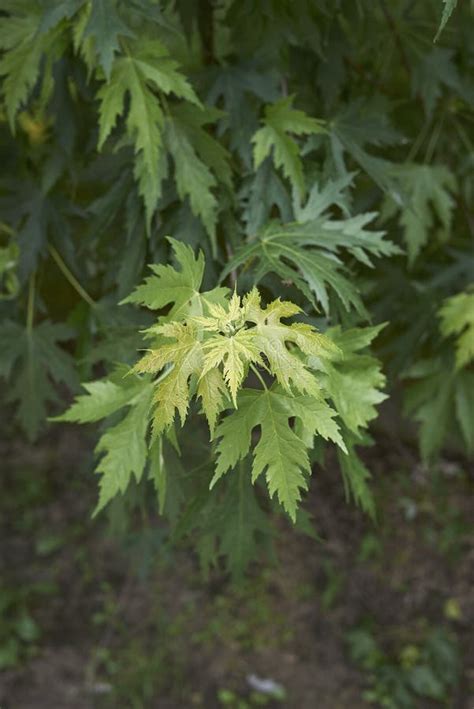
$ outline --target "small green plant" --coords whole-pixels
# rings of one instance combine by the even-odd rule
[[[371,630],[362,626],[349,631],[347,638],[350,653],[352,660],[367,672],[369,688],[364,692],[364,698],[369,702],[388,709],[416,709],[420,698],[427,698],[448,706],[459,676],[460,660],[457,643],[452,634],[442,627],[433,628],[427,631],[419,642],[403,645],[395,655],[389,655],[382,650]]]
[[[236,692],[226,688],[222,688],[218,690],[217,698],[221,706],[231,709],[253,709],[254,707],[265,706],[275,702],[283,702],[286,698],[286,693],[283,688],[275,684],[275,688],[265,692],[256,690],[252,690],[246,694]]]
[[[0,670],[16,666],[34,655],[37,649],[36,644],[40,637],[41,631],[30,610],[29,601],[34,589],[13,589],[1,586],[0,591]]]

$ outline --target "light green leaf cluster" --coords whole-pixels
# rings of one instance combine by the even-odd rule
[[[135,366],[136,372],[158,374],[155,398],[156,407],[153,422],[155,435],[160,434],[173,422],[176,409],[184,423],[190,397],[189,380],[194,375],[198,377],[198,392],[211,428],[219,412],[218,405],[225,406],[226,398],[223,394],[225,390],[237,407],[237,395],[251,369],[261,377],[255,365],[269,374],[288,392],[295,391],[319,396],[320,388],[304,361],[304,356],[325,357],[337,356],[338,350],[329,339],[303,323],[284,324],[280,320],[300,313],[300,308],[292,303],[276,300],[263,309],[259,292],[255,289],[242,299],[235,292],[226,305],[205,302],[205,315],[191,316],[181,321],[173,321],[152,327],[150,333],[160,337],[159,347],[150,350]]]
[[[474,360],[474,293],[466,291],[458,294],[446,300],[439,312],[441,320],[441,332],[445,337],[456,336],[456,365],[457,369],[465,367]]]
[[[271,155],[276,168],[281,168],[284,175],[289,181],[295,194],[299,198],[304,197],[306,189],[300,150],[292,135],[303,136],[324,132],[324,122],[308,116],[303,111],[293,108],[294,97],[288,97],[266,106],[263,127],[256,132],[252,139],[254,146],[253,152],[255,168],[257,169],[267,157]]]
[[[126,415],[103,434],[96,449],[103,456],[97,469],[101,476],[100,510],[115,494],[122,492],[133,477],[139,480],[149,458],[151,474],[162,506],[169,478],[162,473],[161,436],[170,434],[177,417],[184,426],[192,399],[198,399],[216,444],[216,465],[211,487],[251,454],[251,482],[264,476],[270,496],[275,496],[294,522],[302,490],[306,490],[311,469],[309,454],[316,436],[336,444],[344,456],[352,456],[342,467],[356,500],[370,512],[372,503],[363,467],[353,450],[368,423],[375,415],[375,406],[385,398],[381,391],[385,380],[375,359],[359,351],[367,348],[381,327],[343,332],[338,328],[324,335],[305,322],[284,322],[301,314],[301,309],[292,302],[275,299],[265,307],[256,287],[243,297],[222,288],[200,293],[204,270],[203,254],[195,256],[189,247],[170,238],[179,270],[170,265],[153,266],[153,275],[126,300],[158,311],[169,308],[146,333],[154,343],[133,368],[133,376],[85,384],[87,395],[80,396],[60,420],[92,423],[128,406]],[[150,418],[152,423],[151,452],[147,454],[147,435]]]

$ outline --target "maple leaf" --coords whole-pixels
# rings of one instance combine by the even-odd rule
[[[189,103],[182,103],[174,106],[170,109],[170,116],[172,124],[185,136],[201,160],[214,174],[219,181],[227,187],[232,188],[231,156],[227,149],[204,128],[213,123],[225,114],[221,111],[205,106],[200,107]]]
[[[372,266],[371,257],[388,256],[398,251],[392,243],[383,239],[384,232],[369,231],[366,227],[377,215],[369,213],[342,220],[335,220],[324,214],[329,202],[335,198],[335,191],[331,185],[327,196],[315,186],[305,207],[297,212],[302,221],[281,225],[275,222],[270,223],[251,241],[239,249],[223,271],[222,278],[243,264],[252,266],[255,283],[259,282],[270,273],[275,273],[283,280],[290,280],[311,302],[316,309],[319,302],[327,314],[329,310],[329,287],[335,292],[347,310],[354,307],[363,315],[364,309],[356,287],[349,277],[340,257],[345,251],[368,267]]]
[[[404,238],[407,244],[409,263],[413,264],[421,248],[428,242],[430,234],[435,228],[436,220],[440,221],[440,226],[437,230],[440,238],[445,241],[450,234],[453,212],[455,204],[452,193],[456,191],[456,181],[454,176],[446,166],[419,165],[414,163],[393,167],[393,173],[409,197],[403,206],[387,198],[381,215],[382,219],[387,219],[400,212],[399,220],[404,232]]]
[[[332,157],[337,172],[343,178],[348,174],[344,159],[344,153],[348,153],[352,158],[373,181],[379,186],[381,190],[392,195],[398,200],[400,199],[399,191],[391,175],[392,163],[367,151],[366,146],[371,145],[376,147],[401,143],[402,135],[392,127],[388,118],[389,106],[384,99],[378,98],[372,101],[360,100],[353,101],[342,109],[329,124]]]
[[[197,396],[201,398],[203,410],[208,422],[212,440],[214,434],[217,418],[220,412],[225,408],[226,402],[227,387],[223,377],[219,369],[212,369],[200,375],[197,390]]]
[[[216,367],[223,364],[224,379],[229,389],[233,401],[235,406],[237,393],[247,373],[246,365],[253,363],[263,364],[258,348],[255,343],[254,333],[250,330],[243,329],[230,336],[216,335],[209,339],[202,347],[205,353],[202,377]]]
[[[456,415],[468,452],[472,453],[474,450],[474,427],[472,423],[474,420],[474,373],[467,370],[463,370],[457,373],[455,388],[455,403]]]
[[[342,473],[347,499],[351,495],[357,505],[373,519],[375,519],[375,502],[367,481],[372,477],[366,466],[356,453],[355,446],[362,441],[359,436],[355,436],[351,434],[345,434],[344,439],[348,449],[346,454],[338,448],[338,460]],[[362,442],[367,442],[366,438]]]
[[[219,121],[219,134],[227,133],[229,137],[229,146],[232,151],[236,151],[240,156],[245,164],[249,164],[251,160],[251,139],[258,126],[258,105],[255,98],[268,103],[278,100],[278,73],[273,68],[263,75],[255,60],[247,59],[215,67],[209,67],[208,72],[210,80],[210,87],[206,98],[209,104],[222,106],[224,112]]]
[[[265,473],[270,496],[276,493],[279,501],[292,519],[295,520],[297,505],[301,498],[300,490],[307,489],[306,475],[311,473],[306,443],[296,434],[290,425],[290,419],[296,417],[300,419],[307,432],[317,433],[344,446],[336,424],[332,420],[336,413],[324,402],[305,395],[292,396],[276,385],[271,390],[261,391],[244,389],[239,393],[238,408],[222,421],[216,429],[217,449],[218,457],[215,474],[211,483],[211,487],[230,469],[249,453],[253,429],[260,425],[262,435],[253,452],[252,473],[252,482],[256,480],[260,474]]]
[[[235,292],[226,308],[218,304],[212,304],[208,306],[209,315],[205,317],[194,317],[191,321],[206,331],[214,334],[203,343],[204,359],[202,377],[222,364],[223,368],[224,380],[229,389],[234,405],[236,405],[236,395],[247,373],[248,365],[252,363],[257,363],[264,366],[259,350],[255,342],[255,330],[244,328],[245,310],[241,305],[240,297]]]
[[[118,384],[109,379],[104,379],[80,384],[88,393],[77,396],[72,405],[61,415],[50,419],[56,421],[83,423],[89,423],[98,421],[109,416],[127,405],[133,405],[144,389],[142,380],[130,382],[126,380]]]
[[[328,338],[318,333],[308,325],[301,323],[295,323],[289,326],[281,322],[281,318],[291,317],[301,312],[299,307],[292,303],[278,299],[270,303],[265,309],[261,308],[259,293],[255,287],[246,298],[244,302],[246,320],[256,324],[251,330],[255,344],[268,360],[270,371],[285,390],[291,391],[293,386],[297,391],[312,393],[317,396],[320,391],[319,385],[313,375],[299,357],[288,349],[287,343],[295,344],[303,353],[315,356],[322,355],[326,357],[337,350]]]
[[[420,423],[419,443],[421,455],[424,461],[432,460],[437,452],[441,449],[446,433],[455,417],[454,398],[454,385],[455,381],[452,372],[447,372],[440,361],[433,360],[427,361],[421,360],[406,372],[405,377],[414,380],[406,393],[405,402],[405,412],[413,415],[414,419]]]
[[[134,372],[160,374],[165,367],[169,366],[155,384],[153,422],[153,438],[155,438],[169,427],[173,421],[177,409],[183,425],[187,415],[190,397],[189,382],[191,375],[201,373],[203,364],[202,344],[198,341],[196,331],[191,324],[174,322],[165,324],[156,328],[156,333],[173,340],[171,343],[162,345],[146,354],[134,367]]]
[[[217,219],[217,200],[210,189],[217,185],[215,178],[206,164],[200,159],[188,137],[177,122],[168,119],[166,132],[168,149],[172,156],[175,168],[175,176],[178,194],[181,199],[189,198],[192,211],[201,218],[210,238],[215,253],[216,249],[215,230]]]
[[[99,484],[100,490],[99,500],[93,515],[98,513],[109,501],[119,493],[124,493],[133,476],[139,481],[144,469],[148,455],[147,434],[153,386],[148,378],[124,377],[124,368],[119,368],[111,378],[83,384],[86,393],[79,395],[69,409],[52,420],[78,423],[95,422],[115,414],[125,408],[128,409],[120,422],[108,428],[98,441],[96,451],[101,457],[96,469],[101,476]]]
[[[456,336],[456,366],[458,369],[466,366],[474,360],[474,293],[466,292],[462,292],[450,298],[446,299],[439,313],[441,320],[441,332],[445,337]]]
[[[243,218],[246,225],[245,231],[248,236],[253,236],[269,221],[275,207],[278,208],[282,221],[288,221],[292,219],[291,202],[288,192],[282,180],[275,170],[270,160],[266,159],[254,174],[245,181],[239,195],[244,203]]]
[[[412,92],[421,97],[426,114],[431,117],[443,93],[443,88],[448,90],[450,94],[455,93],[467,102],[472,104],[474,96],[471,86],[462,79],[454,60],[454,50],[438,47],[429,52],[424,54],[414,68],[412,82]]]
[[[99,500],[94,515],[98,513],[108,502],[120,492],[124,493],[130,483],[132,476],[139,482],[144,470],[147,461],[148,449],[146,438],[148,426],[148,413],[150,405],[150,393],[148,386],[120,422],[106,431],[99,440],[96,447],[96,452],[103,455],[96,468],[97,472],[101,474],[99,485],[100,489]]]
[[[110,77],[115,53],[120,50],[119,37],[125,37],[134,38],[135,34],[132,31],[123,21],[117,11],[117,0],[92,0],[88,21],[84,29],[82,40],[86,40],[89,37],[93,37],[95,48],[106,77],[109,81]]]
[[[163,150],[163,138],[164,116],[156,91],[168,94],[172,93],[193,103],[201,105],[187,79],[177,69],[178,63],[169,57],[168,50],[157,40],[140,43],[139,48],[132,43],[133,52],[115,59],[109,81],[102,86],[98,93],[100,104],[98,149],[101,149],[115,125],[117,119],[124,111],[125,99],[128,94],[130,101],[126,123],[128,136],[134,142],[136,158],[135,167],[135,176],[145,203],[148,224],[161,192],[161,183],[166,175],[167,165]]]
[[[233,476],[229,476],[227,488],[223,498],[219,500],[216,512],[212,519],[211,531],[219,540],[219,553],[225,557],[227,567],[230,571],[234,580],[241,579],[249,561],[256,557],[260,546],[259,542],[264,534],[267,538],[271,533],[271,527],[266,515],[258,503],[247,466],[239,465]]]
[[[154,275],[149,277],[128,296],[121,302],[140,304],[155,311],[173,304],[167,316],[167,320],[181,320],[192,314],[202,314],[204,306],[209,304],[223,302],[228,289],[219,287],[207,292],[200,293],[204,271],[204,257],[201,250],[196,258],[192,249],[183,243],[168,237],[176,259],[180,267],[179,271],[170,265],[150,265]]]
[[[324,373],[319,378],[329,394],[340,417],[349,430],[358,435],[377,414],[375,407],[387,398],[381,390],[385,384],[385,377],[382,372],[379,361],[371,355],[359,352],[366,349],[384,327],[384,324],[378,326],[363,328],[356,328],[343,331],[339,326],[328,330],[327,334],[338,348],[342,356],[337,358],[314,360],[311,356],[309,362]]]
[[[405,413],[410,414],[420,425],[419,444],[422,458],[426,461],[432,460],[440,450],[447,436],[458,426],[468,451],[474,451],[474,436],[472,424],[474,412],[474,375],[467,369],[453,370],[449,358],[439,357],[419,360],[405,372],[404,378],[410,380],[410,386],[406,392],[404,405]]]
[[[56,52],[61,33],[61,29],[48,32],[38,32],[41,21],[41,7],[37,4],[15,0],[15,2],[2,2],[2,10],[10,13],[7,18],[3,17],[0,30],[0,48],[4,50],[3,56],[0,60],[0,76],[5,77],[3,84],[3,94],[5,99],[6,111],[11,130],[15,132],[15,117],[20,107],[26,100],[37,81],[40,74],[42,56],[46,51],[53,56]]]
[[[293,97],[288,97],[265,107],[264,126],[255,133],[252,139],[254,146],[254,161],[256,170],[271,153],[276,168],[282,168],[284,174],[289,180],[296,195],[301,198],[305,193],[305,183],[300,151],[296,142],[289,134],[301,136],[324,132],[324,123],[308,116],[303,112],[292,107]]]
[[[8,379],[12,376],[11,387],[7,396],[7,401],[18,402],[17,417],[31,441],[36,438],[45,419],[48,403],[57,401],[57,395],[53,383],[62,383],[73,389],[77,386],[77,378],[73,358],[65,351],[58,346],[59,342],[69,340],[72,335],[71,329],[62,324],[45,321],[30,329],[7,320],[0,328],[0,375]]]
[[[204,342],[203,349],[205,353],[203,373],[223,364],[225,381],[228,385],[235,406],[237,391],[243,382],[247,372],[247,365],[257,364],[266,367],[261,355],[269,362],[269,370],[277,379],[283,387],[290,391],[292,386],[301,391],[317,393],[319,389],[316,381],[299,357],[287,349],[289,343],[294,344],[303,353],[307,354],[327,356],[337,350],[329,340],[309,326],[302,323],[295,323],[289,326],[281,322],[281,318],[290,317],[300,312],[300,308],[292,303],[278,299],[269,304],[264,310],[261,306],[261,299],[257,289],[253,289],[244,299],[242,305],[238,295],[234,293],[227,309],[219,305],[208,306],[209,316],[192,318],[193,322],[205,331],[218,332]],[[245,323],[251,323],[255,327],[247,327]]]

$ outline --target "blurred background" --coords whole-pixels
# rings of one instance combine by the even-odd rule
[[[91,454],[93,438],[82,430],[58,426],[33,446],[13,434],[2,436],[0,455],[2,459],[0,633],[0,706],[4,709],[82,709],[109,707],[302,707],[456,707],[467,709],[473,706],[474,658],[472,628],[474,618],[473,573],[474,550],[472,488],[465,461],[457,456],[443,458],[430,470],[421,465],[413,448],[381,429],[366,460],[372,472],[379,519],[375,525],[345,501],[335,460],[329,462],[325,473],[315,473],[307,507],[316,521],[319,539],[296,533],[282,522],[276,549],[279,566],[253,564],[246,580],[236,585],[217,573],[204,580],[192,549],[170,549],[163,521],[145,510],[122,528],[120,510],[109,521],[89,519],[97,491]]]

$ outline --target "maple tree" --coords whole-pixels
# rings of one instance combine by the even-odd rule
[[[51,419],[100,425],[96,451],[100,490],[97,509],[123,510],[155,488],[159,513],[167,519],[172,542],[193,538],[204,569],[218,563],[222,555],[236,574],[272,540],[272,519],[281,512],[306,533],[312,528],[304,503],[313,468],[323,463],[326,448],[335,448],[346,492],[369,515],[376,516],[369,472],[360,455],[380,403],[396,388],[403,389],[405,414],[418,421],[420,454],[428,462],[448,443],[474,450],[474,320],[472,238],[474,192],[472,7],[452,0],[426,0],[422,3],[310,0],[272,2],[151,0],[1,0],[0,55],[1,98],[0,131],[4,169],[0,187],[0,375],[6,383],[2,398],[32,441]]]

